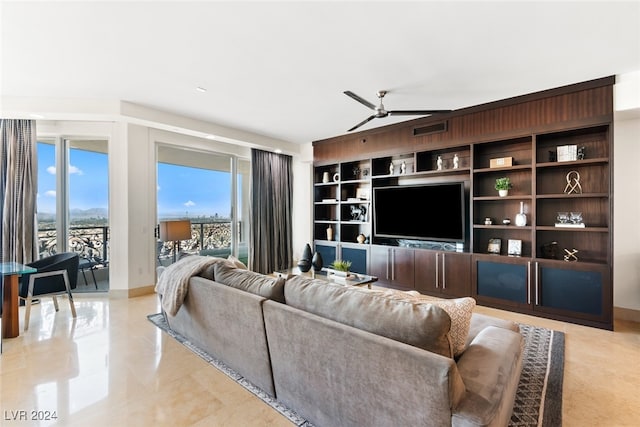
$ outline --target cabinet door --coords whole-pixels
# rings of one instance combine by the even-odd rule
[[[438,253],[438,262],[440,262],[438,273],[438,278],[440,281],[440,289],[444,294],[457,297],[471,296],[471,256],[468,254],[445,252]]]
[[[438,263],[439,259],[438,252],[429,250],[415,250],[414,256],[415,258],[415,289],[422,292],[430,294],[439,294],[440,290],[440,283],[438,275]]]
[[[473,275],[475,282],[474,296],[478,301],[488,305],[503,308],[515,308],[531,309],[531,261],[527,259],[493,256],[486,256],[474,255],[473,260]]]
[[[610,274],[608,265],[544,261],[538,261],[536,265],[536,283],[534,299],[534,310],[558,316],[564,320],[570,320],[567,316],[576,320],[597,322],[596,326],[612,329],[612,295],[609,278]]]
[[[330,245],[315,243],[315,251],[319,253],[322,257],[324,267],[331,265],[336,258],[337,250],[337,245]]]
[[[407,288],[414,289],[414,253],[413,249],[402,248],[383,246],[371,246],[371,261],[370,274],[378,277],[380,281],[395,287]]]

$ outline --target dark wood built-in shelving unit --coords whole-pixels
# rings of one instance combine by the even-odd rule
[[[315,249],[321,252],[326,264],[335,259],[355,260],[353,270],[378,276],[380,284],[446,297],[473,296],[479,304],[607,329],[613,329],[612,230],[613,226],[612,195],[613,76],[455,111],[442,116],[424,118],[314,142],[314,199],[313,216]],[[392,239],[374,239],[370,199],[360,200],[358,196],[371,193],[374,187],[453,182],[461,182],[468,191],[468,234],[463,247],[401,247]],[[581,212],[585,228],[562,228],[555,225],[558,212]],[[557,148],[564,145],[583,147],[584,158],[568,161],[556,161]],[[493,186],[497,177],[510,177],[513,186],[506,197],[499,197]],[[574,171],[580,175],[581,194],[566,194],[567,174]],[[489,238],[502,240],[501,253],[497,255],[487,253]],[[521,241],[521,256],[508,256],[509,239]],[[525,226],[513,225],[522,202],[528,220]],[[491,168],[491,159],[512,158],[511,166]],[[447,125],[435,133],[415,131],[443,122]],[[541,247],[556,242],[556,260]],[[564,261],[565,250],[576,251],[577,261]],[[363,208],[366,214],[354,218],[351,208]],[[333,240],[327,240],[326,228],[333,228]],[[357,243],[360,233],[367,237],[366,243]],[[443,160],[443,170],[437,168],[438,156]],[[451,165],[455,154],[458,159],[458,169]],[[325,172],[330,176],[329,182],[322,183]],[[511,220],[510,226],[501,223],[506,217]],[[493,220],[493,224],[484,224],[487,217]]]

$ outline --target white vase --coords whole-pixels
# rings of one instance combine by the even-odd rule
[[[508,195],[509,190],[498,190],[499,195],[500,197],[504,197]]]
[[[524,202],[520,201],[520,211],[515,217],[515,225],[518,226],[526,226],[527,222],[527,217],[525,213],[524,212]]]

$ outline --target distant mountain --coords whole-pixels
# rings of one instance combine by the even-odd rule
[[[108,218],[108,210],[105,208],[91,208],[89,209],[70,209],[70,215],[71,219],[77,219],[98,218]]]

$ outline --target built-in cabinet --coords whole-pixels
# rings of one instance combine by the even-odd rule
[[[612,133],[612,79],[597,81],[506,103],[452,115],[439,135],[426,135],[418,130],[431,128],[419,120],[405,125],[390,125],[385,145],[385,132],[360,132],[351,143],[338,136],[341,150],[358,147],[350,156],[328,159],[325,151],[319,150],[314,167],[314,239],[316,247],[334,247],[333,256],[339,258],[358,257],[366,264],[366,273],[377,276],[381,285],[447,297],[472,296],[481,304],[608,329],[612,329]],[[396,186],[461,181],[467,186],[468,235],[463,247],[452,245],[409,247],[394,239],[376,239],[373,235],[370,192],[377,186]],[[501,197],[494,187],[497,178],[509,177],[511,185],[508,195]],[[416,148],[405,149],[412,136]],[[526,221],[515,221],[519,213],[526,215]],[[332,147],[339,152],[333,141],[320,141]],[[426,210],[420,220],[429,220]],[[470,127],[471,120],[482,122]]]

